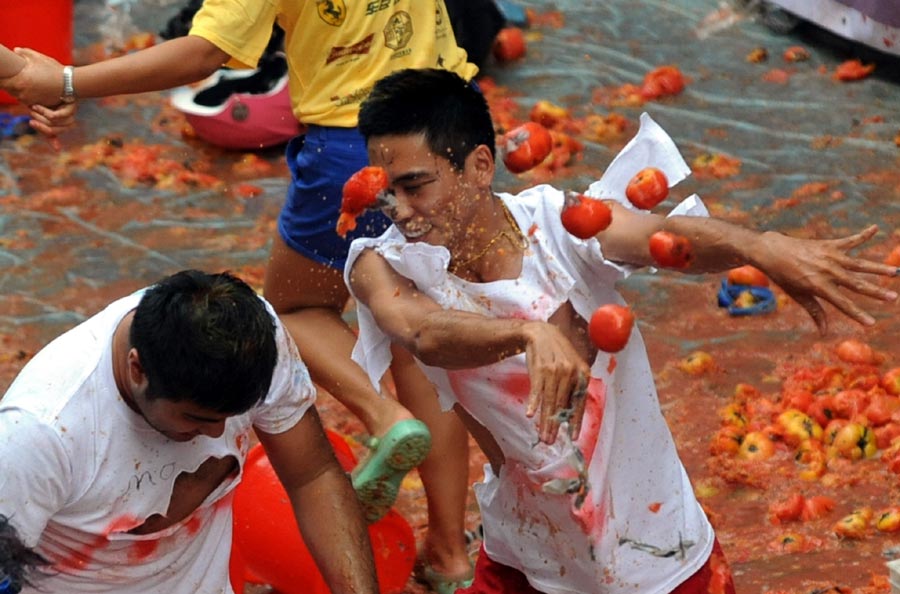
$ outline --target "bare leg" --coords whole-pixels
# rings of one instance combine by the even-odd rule
[[[451,578],[465,577],[471,570],[465,539],[465,513],[469,484],[469,443],[467,429],[453,411],[444,412],[440,408],[434,388],[407,351],[396,346],[393,350],[393,362],[391,368],[399,399],[414,415],[428,426],[432,436],[432,450],[418,469],[426,492],[429,524],[422,550],[423,559],[438,573]]]
[[[351,362],[350,356],[357,337],[340,316],[349,296],[340,271],[307,258],[288,247],[276,232],[265,277],[264,293],[295,341],[315,383],[330,393],[360,419],[372,436],[381,436],[398,420],[413,418],[411,413],[393,399],[383,397],[376,392],[363,369]]]

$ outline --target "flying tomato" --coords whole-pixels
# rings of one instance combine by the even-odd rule
[[[569,233],[581,239],[591,238],[608,227],[612,219],[612,210],[600,200],[589,197],[585,195],[570,191],[565,193],[565,200],[561,216],[561,220],[563,225]]]
[[[589,336],[593,344],[599,349],[605,352],[614,353],[621,351],[626,345],[629,339],[634,322],[633,312],[626,306],[615,304],[606,304],[597,308],[593,314],[589,323]]]
[[[625,194],[629,201],[638,208],[645,210],[650,210],[667,198],[669,191],[669,186],[667,178],[664,172],[658,168],[648,167],[637,172],[631,179],[626,186]]]
[[[666,268],[683,269],[688,267],[693,259],[693,250],[690,241],[685,237],[666,231],[658,231],[649,238],[649,251],[654,261],[661,267]]]

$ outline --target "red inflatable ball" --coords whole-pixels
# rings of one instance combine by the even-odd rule
[[[261,446],[257,444],[249,452],[242,481],[235,490],[234,504],[233,541],[230,575],[234,592],[242,593],[245,583],[268,584],[280,594],[329,594],[329,591],[300,535],[286,494]],[[415,537],[407,521],[397,511],[392,510],[379,521],[368,527],[381,592],[386,594],[403,592],[412,572],[416,554]],[[340,464],[348,473],[356,464],[356,458],[344,438],[328,430],[328,436]]]

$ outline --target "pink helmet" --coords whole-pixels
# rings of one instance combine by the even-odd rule
[[[285,143],[301,132],[302,128],[292,112],[286,70],[273,73],[272,68],[253,70],[236,70],[222,69],[213,74],[201,87],[182,87],[173,91],[170,99],[173,106],[184,114],[200,138],[212,144],[231,149],[252,150]]]

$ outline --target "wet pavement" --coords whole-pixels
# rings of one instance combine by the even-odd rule
[[[581,155],[555,174],[551,183],[581,189],[594,179],[636,129],[638,116],[645,110],[670,133],[695,171],[678,192],[700,194],[716,215],[738,223],[812,237],[845,235],[873,222],[882,228],[865,253],[880,261],[900,240],[900,146],[900,64],[895,58],[846,42],[806,24],[788,35],[776,33],[744,9],[714,0],[521,1],[537,17],[526,33],[528,52],[522,61],[505,65],[490,62],[484,72],[500,85],[500,95],[515,99],[519,119],[541,98],[569,108],[573,116],[620,114],[626,125],[622,133],[571,132],[584,145]],[[79,127],[64,135],[61,152],[39,137],[0,140],[0,392],[37,348],[113,300],[180,268],[232,269],[260,287],[269,240],[287,182],[279,148],[251,155],[217,149],[183,135],[183,117],[167,105],[165,93],[81,102]],[[658,375],[661,399],[695,486],[716,475],[707,458],[708,439],[719,423],[712,411],[726,401],[739,381],[770,388],[787,362],[809,355],[843,337],[856,337],[872,344],[897,366],[897,305],[870,305],[879,323],[867,331],[832,314],[832,335],[820,338],[799,308],[786,304],[775,314],[758,318],[730,318],[714,305],[717,280],[666,274],[635,274],[622,289],[633,302]],[[869,573],[885,574],[883,553],[900,544],[888,534],[857,542],[835,541],[824,523],[816,527],[822,546],[798,555],[771,551],[748,534],[770,530],[765,518],[765,490],[741,486],[705,501],[735,571],[739,594],[756,594],[772,589],[809,593],[815,580],[858,588],[870,583]],[[664,63],[676,65],[688,80],[683,93],[638,105],[610,105],[609,97],[624,84],[639,84],[649,70]],[[119,25],[99,0],[76,2],[76,55],[87,60]],[[146,1],[131,8],[134,30],[158,31],[180,5],[164,0]],[[897,499],[897,487],[889,482],[866,486],[864,481],[833,491],[847,509],[857,496],[883,502]],[[718,370],[698,378],[679,374],[673,363],[699,348],[713,354]],[[424,500],[413,476],[398,505],[418,532],[424,528]],[[832,76],[838,64],[854,57],[877,66],[864,80],[843,83]],[[326,396],[325,422],[350,434],[359,426]],[[512,191],[534,183],[536,178],[500,171],[495,188]],[[808,49],[809,60],[788,63],[782,53],[796,44]],[[732,168],[716,171],[704,166],[716,156]],[[747,57],[762,47],[769,59],[755,63]],[[477,455],[473,462],[473,481],[480,473]],[[408,593],[425,591],[411,582]]]

